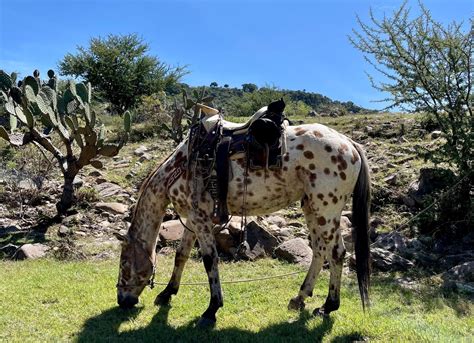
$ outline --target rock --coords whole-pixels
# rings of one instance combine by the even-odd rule
[[[436,131],[431,132],[430,137],[431,135],[431,139],[436,139],[441,137],[443,133],[441,132],[443,131],[438,130],[434,130]]]
[[[466,262],[456,266],[450,269],[442,275],[444,279],[449,279],[464,282],[474,282],[474,260],[472,261]]]
[[[406,271],[409,269],[414,267],[414,264],[410,261],[396,254],[384,249],[378,248],[372,248],[371,250],[372,262],[372,266],[376,269],[383,271]]]
[[[88,176],[95,177],[101,177],[102,175],[102,173],[101,172],[97,170],[95,170],[91,171],[88,175]]]
[[[228,229],[224,229],[215,235],[216,243],[218,251],[222,253],[229,254],[233,255],[236,251],[237,247],[237,243],[234,239],[230,233]]]
[[[179,220],[172,220],[162,223],[159,233],[159,240],[163,245],[167,245],[174,242],[179,242],[185,229]]]
[[[340,226],[341,230],[343,230],[350,229],[352,226],[352,224],[348,217],[344,216],[341,216],[340,222]]]
[[[98,192],[100,197],[105,198],[115,196],[123,197],[127,197],[129,196],[125,191],[123,188],[116,184],[108,182],[104,182],[93,186],[97,191]]]
[[[343,210],[345,211],[342,211],[341,215],[347,217],[351,222],[352,218],[352,211],[347,210]]]
[[[295,263],[300,264],[305,266],[309,266],[311,262],[312,258],[312,250],[309,246],[309,241],[305,240],[301,238],[295,238],[287,241],[279,245],[275,250],[275,256],[291,263]]]
[[[70,234],[71,232],[70,228],[64,225],[61,225],[58,230],[58,236],[63,237],[64,237]]]
[[[127,205],[121,203],[115,202],[99,202],[95,204],[95,208],[99,209],[99,210],[114,214],[124,214],[128,209]]]
[[[37,187],[33,180],[29,179],[23,179],[25,180],[21,180],[18,184],[18,187],[23,190],[33,190],[37,189]]]
[[[15,253],[14,257],[19,260],[30,259],[37,259],[45,256],[47,251],[49,250],[49,247],[43,244],[39,243],[35,243],[33,244],[25,244],[21,246],[19,250]]]
[[[397,184],[398,179],[397,174],[393,174],[383,179],[385,183],[389,184],[387,185],[391,185],[393,186]]]
[[[95,180],[96,184],[101,184],[107,182],[107,181],[108,180],[103,177],[97,177]]]
[[[73,181],[73,187],[78,188],[79,188],[84,185],[84,180],[78,176],[76,175]]]
[[[10,258],[14,256],[19,247],[19,246],[9,243],[7,245],[0,247],[0,252],[4,255],[8,256]]]
[[[10,226],[0,227],[0,237],[5,236],[16,233],[21,232],[21,227],[17,225],[8,225]]]
[[[238,253],[238,257],[245,259],[254,260],[257,258],[262,257],[266,255],[272,255],[273,251],[278,244],[278,241],[276,237],[267,231],[255,221],[250,221],[252,222],[248,223],[246,228],[247,232],[247,239],[242,246],[242,249],[239,249]]]
[[[145,153],[142,154],[139,159],[139,162],[142,162],[152,160],[153,156],[150,154],[145,152]]]
[[[388,233],[380,234],[378,238],[374,244],[374,246],[380,248],[394,252],[397,252],[403,255],[407,250],[407,238],[403,236],[399,233],[395,231]]]
[[[304,226],[305,225],[299,222],[291,222],[287,224],[288,226],[298,228],[303,228]]]
[[[473,261],[469,261],[456,266],[450,269],[442,275],[444,281],[443,288],[451,290],[458,290],[473,294],[474,294],[474,259]]]
[[[139,156],[141,156],[148,151],[148,148],[146,146],[142,145],[140,146],[136,149],[134,151],[134,155]]]
[[[273,224],[280,228],[286,226],[286,221],[283,217],[276,215],[272,215],[265,218],[266,222],[270,223],[268,224]]]

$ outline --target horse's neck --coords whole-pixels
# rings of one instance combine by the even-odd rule
[[[144,181],[136,206],[135,211],[133,215],[132,224],[129,230],[129,234],[135,238],[145,242],[150,252],[154,251],[159,230],[166,208],[170,201],[167,192],[166,182],[169,172],[165,171],[166,167],[169,163],[169,159],[159,167]]]

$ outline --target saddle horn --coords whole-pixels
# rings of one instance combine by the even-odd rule
[[[267,111],[272,113],[279,114],[283,113],[284,110],[286,105],[282,97],[281,99],[273,102],[268,105]]]

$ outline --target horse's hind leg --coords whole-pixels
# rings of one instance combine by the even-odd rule
[[[308,229],[309,229],[313,254],[311,263],[307,274],[302,285],[301,285],[299,293],[296,297],[291,299],[289,303],[288,308],[292,310],[302,310],[305,306],[305,299],[312,296],[315,283],[324,262],[325,251],[322,249],[326,249],[324,241],[320,231],[316,213],[311,208],[311,204],[306,196],[302,205]]]
[[[338,309],[340,304],[340,296],[341,280],[344,257],[346,252],[343,240],[337,226],[335,240],[329,248],[328,255],[330,270],[329,293],[323,306],[314,310],[313,314],[327,316],[329,313]]]
[[[179,246],[176,252],[173,272],[169,282],[165,289],[156,297],[155,302],[156,305],[165,305],[169,304],[172,295],[177,294],[180,284],[182,274],[185,264],[188,259],[193,246],[196,239],[196,235],[192,232],[186,229],[185,229]]]

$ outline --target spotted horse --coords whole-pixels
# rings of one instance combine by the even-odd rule
[[[367,160],[361,146],[332,129],[320,124],[310,124],[291,126],[285,121],[282,125],[282,145],[281,166],[276,169],[253,170],[246,167],[246,157],[230,158],[229,163],[229,174],[226,206],[231,215],[260,215],[272,213],[300,200],[309,232],[313,255],[309,269],[297,295],[289,301],[288,309],[300,310],[304,308],[306,298],[311,297],[316,279],[326,259],[329,263],[330,270],[329,291],[324,304],[312,313],[325,316],[339,308],[343,260],[346,252],[340,229],[340,219],[343,208],[352,195],[352,217],[356,259],[356,270],[363,309],[369,305],[368,289],[370,276],[368,226],[370,195],[370,181]],[[182,218],[186,218],[186,228],[176,253],[173,271],[167,287],[156,297],[155,304],[159,306],[168,305],[172,296],[178,292],[184,266],[197,239],[210,286],[210,303],[198,322],[198,326],[214,326],[216,321],[216,312],[224,305],[218,269],[218,257],[214,234],[215,225],[212,220],[214,205],[214,200],[196,169],[189,168],[190,154],[189,135],[161,165],[154,170],[143,183],[133,215],[131,225],[126,235],[117,235],[122,242],[119,277],[117,288],[117,298],[120,308],[131,308],[136,304],[141,293],[154,277],[156,246],[160,225],[167,206],[171,203]],[[222,120],[223,127],[243,131],[249,124],[239,125]],[[253,116],[250,122],[267,113],[269,108],[264,107]]]

